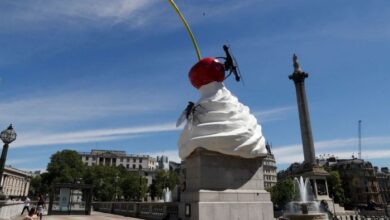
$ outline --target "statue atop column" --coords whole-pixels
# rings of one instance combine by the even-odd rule
[[[294,53],[293,55],[293,59],[294,73],[296,72],[299,73],[297,72],[302,72],[302,69],[300,68],[300,64],[299,64],[297,55]]]

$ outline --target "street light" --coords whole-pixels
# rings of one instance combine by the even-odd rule
[[[117,201],[117,196],[118,198],[117,191],[117,186],[119,178],[119,177],[117,174],[114,181],[115,185],[115,201]]]
[[[13,142],[16,138],[16,133],[13,129],[12,124],[10,124],[8,128],[4,130],[0,133],[0,138],[3,142],[4,143],[0,160],[0,178],[2,178],[4,172],[4,168],[8,150],[9,144]],[[6,196],[3,191],[3,183],[2,181],[0,188],[0,199],[3,200],[7,197]]]

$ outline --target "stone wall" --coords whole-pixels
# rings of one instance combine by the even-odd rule
[[[21,212],[24,206],[24,203],[22,202],[6,202],[2,201],[1,203],[0,201],[0,220],[9,220],[13,219],[13,217],[20,215]]]

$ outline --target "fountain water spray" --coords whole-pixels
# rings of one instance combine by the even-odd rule
[[[294,177],[294,183],[296,191],[296,196],[294,201],[288,203],[286,212],[285,213],[285,217],[291,220],[328,220],[327,214],[320,211],[320,207],[319,203],[315,200],[312,186],[310,181],[307,177],[305,180],[302,176],[299,179]]]
[[[298,178],[294,178],[294,184],[299,196],[298,201],[305,202],[313,201],[314,199],[313,189],[311,185],[310,180],[307,178],[305,179],[301,176],[298,181]]]

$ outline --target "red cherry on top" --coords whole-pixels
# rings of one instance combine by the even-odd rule
[[[193,86],[198,89],[202,86],[214,81],[220,82],[224,81],[225,77],[225,73],[223,64],[219,62],[216,58],[210,57],[208,57],[201,60],[192,67],[189,73],[189,78]]]

